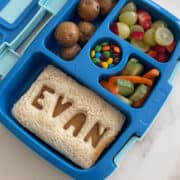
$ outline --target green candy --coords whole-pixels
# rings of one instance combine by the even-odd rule
[[[96,64],[100,62],[101,60],[98,58],[93,58],[93,62]]]
[[[108,57],[112,56],[111,55],[111,52],[110,51],[106,51],[102,54]]]
[[[100,45],[96,45],[95,48],[96,53],[97,52],[101,52],[102,48]]]

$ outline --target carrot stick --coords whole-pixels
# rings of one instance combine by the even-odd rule
[[[119,90],[117,84],[114,84],[103,80],[103,81],[100,82],[101,85],[108,90],[114,94],[118,94]]]
[[[150,79],[151,80],[157,78],[160,74],[159,70],[157,69],[153,69],[149,70],[146,74],[145,73],[143,77],[146,78]]]
[[[150,86],[148,87],[148,91],[146,95],[146,96],[141,99],[133,104],[134,107],[137,108],[141,107],[144,103],[149,95],[153,87],[154,86]],[[154,84],[154,81],[151,82]]]
[[[136,108],[141,107],[144,103],[146,99],[147,98],[143,98],[133,104],[134,107]]]
[[[122,79],[128,80],[135,84],[144,84],[150,86],[154,85],[153,84],[151,80],[143,77],[137,76],[113,76],[115,77],[111,77],[109,80],[109,82],[113,83],[114,84],[118,83],[117,82],[117,80]]]

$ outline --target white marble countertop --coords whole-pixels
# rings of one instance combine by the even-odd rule
[[[180,137],[180,119],[179,121],[180,113],[180,82],[180,76],[177,76],[174,83],[174,88],[172,93],[169,98],[167,103],[156,120],[153,126],[147,135],[142,142],[136,144],[125,157],[122,163],[120,168],[108,179],[112,180],[145,180],[180,180],[180,142],[178,138]],[[35,154],[0,125],[0,179],[3,180],[25,180],[69,180],[70,178],[55,168]],[[180,18],[180,1],[176,0],[155,0],[159,3]]]

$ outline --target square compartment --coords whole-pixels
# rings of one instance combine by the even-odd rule
[[[62,14],[62,12],[57,15],[56,18],[57,19],[55,25],[54,23],[53,27],[45,39],[45,45],[47,49],[48,49],[57,55],[61,47],[55,39],[54,36],[55,29],[57,28],[59,24],[64,22],[67,21],[71,21],[77,24],[81,21],[80,16],[78,15],[77,8],[79,1],[80,0],[74,0],[70,5],[68,10],[65,10]],[[99,16],[99,17],[95,19],[96,20],[92,22],[96,27],[97,28],[95,33],[96,33],[103,22],[105,20],[106,16]],[[85,44],[80,46],[82,47],[81,51],[85,50],[83,48],[88,42]],[[90,39],[90,41],[92,37],[93,38],[94,34]],[[75,56],[74,60],[76,58]]]
[[[29,58],[22,59],[22,62],[17,64],[13,70],[13,71],[9,76],[9,80],[4,81],[2,87],[3,87],[0,91],[1,100],[0,105],[0,116],[4,124],[19,138],[23,141],[35,151],[59,168],[62,169],[70,175],[74,177],[94,177],[95,172],[101,171],[106,163],[107,163],[106,171],[102,172],[99,176],[104,177],[112,171],[115,167],[113,163],[113,160],[115,156],[133,134],[135,133],[130,121],[129,117],[125,115],[127,119],[124,125],[123,129],[114,142],[112,142],[110,146],[105,150],[97,161],[94,166],[89,169],[82,169],[77,166],[65,157],[56,151],[41,140],[30,132],[21,126],[15,119],[11,114],[11,110],[13,106],[24,93],[28,90],[31,85],[35,80],[43,69],[48,65],[53,65],[59,68],[58,65],[47,56],[39,52],[39,53],[32,54]]]
[[[130,2],[134,2],[136,4],[137,8],[137,9],[141,9],[146,11],[149,12],[152,18],[153,22],[157,20],[162,20],[166,22],[169,28],[172,32],[175,38],[176,44],[177,42],[175,50],[173,52],[170,56],[169,59],[165,64],[171,61],[176,55],[178,51],[178,49],[177,47],[180,46],[180,36],[179,38],[180,31],[180,27],[179,20],[175,17],[174,17],[168,12],[152,1],[146,0],[134,1],[136,0],[126,0],[123,5],[122,8],[128,3]],[[109,27],[109,31],[111,31],[110,29],[110,25],[114,22],[116,22],[120,14],[122,9],[120,9],[113,18],[112,16],[110,22]],[[134,47],[137,50],[143,53],[144,53],[143,51],[139,49],[132,45],[129,41],[125,40],[124,41],[128,42],[129,45]],[[157,60],[153,58],[153,60],[157,61]],[[121,39],[123,38],[118,37]],[[115,33],[111,32],[112,33],[114,34]]]

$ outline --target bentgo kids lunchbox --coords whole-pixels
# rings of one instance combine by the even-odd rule
[[[72,20],[76,21],[77,15],[76,8],[79,0],[24,0],[20,1],[16,0],[5,0],[0,2],[0,72],[2,80],[0,84],[0,121],[16,136],[33,150],[55,166],[69,175],[76,179],[82,179],[86,180],[91,179],[101,180],[107,177],[116,169],[122,158],[132,145],[143,137],[152,124],[156,116],[162,107],[172,89],[171,80],[177,69],[180,56],[180,20],[168,12],[152,1],[148,0],[132,0],[137,6],[150,12],[153,18],[165,20],[174,33],[178,45],[167,63],[160,63],[117,36],[111,32],[109,27],[112,22],[114,22],[122,8],[130,1],[126,0],[119,0],[116,5],[107,17],[101,18],[96,22],[98,28],[96,32],[93,36],[83,48],[76,58],[71,61],[65,61],[57,55],[58,45],[54,38],[54,31],[59,23],[68,20]],[[27,90],[43,69],[43,68],[50,64],[54,65],[70,75],[81,83],[94,91],[107,101],[119,109],[126,115],[127,119],[122,132],[112,144],[103,153],[94,166],[86,170],[82,169],[75,165],[24,128],[12,117],[11,112],[13,105],[23,93]],[[99,80],[103,77],[118,73],[124,68],[128,60],[131,56],[138,57],[143,64],[147,67],[154,67],[159,69],[161,74],[152,92],[143,106],[137,109],[129,106],[99,85]],[[106,40],[115,42],[121,47],[122,51],[121,62],[113,68],[109,69],[103,69],[96,66],[92,63],[89,55],[92,48],[97,42]]]

